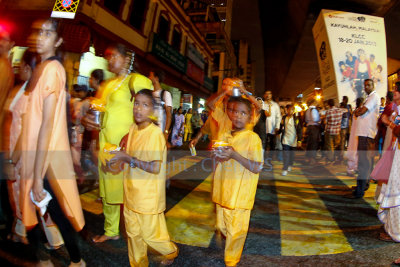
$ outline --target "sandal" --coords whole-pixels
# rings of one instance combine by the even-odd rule
[[[173,264],[174,260],[175,259],[165,259],[160,262],[162,266],[168,266],[172,264]]]
[[[379,236],[379,240],[387,242],[395,242],[390,236],[385,233],[380,233]]]
[[[396,266],[400,266],[400,258],[397,259],[392,262],[392,265]]]

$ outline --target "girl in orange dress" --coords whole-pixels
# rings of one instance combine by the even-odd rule
[[[33,26],[36,33],[36,49],[41,61],[34,71],[28,90],[29,96],[26,112],[23,118],[22,137],[21,145],[22,149],[21,160],[22,165],[20,189],[20,208],[23,222],[27,229],[32,229],[32,243],[37,247],[37,255],[40,261],[39,266],[53,266],[48,255],[41,250],[40,233],[36,211],[32,199],[40,203],[49,193],[52,198],[48,204],[46,213],[50,214],[52,219],[58,226],[62,235],[71,260],[70,266],[86,266],[81,257],[77,243],[75,230],[80,231],[84,225],[84,220],[73,167],[67,129],[66,110],[66,75],[63,67],[56,55],[56,50],[64,40],[58,35],[59,23],[56,19],[49,19],[35,22]]]

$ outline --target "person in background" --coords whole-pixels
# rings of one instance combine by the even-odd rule
[[[384,155],[376,165],[382,164],[383,168],[390,168],[390,172],[386,180],[379,181],[380,188],[379,195],[376,202],[380,205],[378,211],[378,217],[383,224],[385,232],[380,233],[379,239],[385,241],[391,241],[400,242],[400,207],[399,203],[400,197],[400,190],[399,186],[400,182],[400,147],[398,143],[397,137],[394,129],[400,125],[400,87],[396,86],[393,95],[393,107],[392,114],[385,116],[382,120],[384,124],[388,127],[387,131],[392,132],[395,137],[390,144]],[[378,171],[381,173],[384,171]]]
[[[20,155],[20,144],[20,137],[22,126],[22,118],[28,99],[28,94],[25,92],[28,82],[37,63],[36,54],[26,49],[20,61],[18,78],[22,83],[15,86],[13,90],[11,90],[5,103],[5,109],[3,129],[3,145],[5,153],[5,157],[12,161],[7,161],[4,165],[5,172],[7,179],[8,190],[10,202],[14,217],[14,223],[8,238],[13,241],[28,244],[26,228],[22,222],[22,216],[19,203],[20,193],[20,172],[21,168]]]
[[[203,124],[203,122],[200,115],[197,110],[194,110],[193,113],[192,119],[193,135],[196,136]]]
[[[170,92],[161,88],[161,84],[165,79],[165,73],[161,70],[155,70],[150,72],[149,78],[152,82],[154,88],[153,95],[156,101],[155,114],[158,119],[158,124],[161,128],[164,133],[165,139],[168,140],[169,132],[170,127],[171,129],[172,113],[172,97]]]
[[[94,97],[99,89],[100,87],[100,86],[104,80],[104,71],[101,69],[96,69],[92,71],[89,80],[89,86],[88,97]]]
[[[320,115],[316,107],[316,101],[312,98],[307,104],[309,108],[307,110],[305,114],[305,121],[307,129],[307,139],[306,156],[309,160],[308,159],[308,163],[312,165],[316,163],[316,157],[318,146],[320,131],[320,124],[321,122]]]
[[[182,146],[183,142],[182,143],[183,131],[184,124],[185,122],[185,118],[183,114],[182,113],[182,107],[179,107],[176,114],[175,115],[175,121],[172,132],[171,143],[173,147],[179,146],[178,147]]]
[[[339,147],[339,156],[338,161],[339,163],[343,161],[344,159],[344,153],[346,145],[348,142],[350,131],[350,122],[352,114],[352,108],[350,104],[348,104],[348,98],[347,96],[343,96],[342,101],[340,104],[340,108],[348,109],[346,113],[345,111],[342,116],[341,126],[340,133],[340,143],[338,149]]]
[[[283,156],[283,165],[282,176],[286,176],[292,169],[294,161],[294,150],[296,149],[297,145],[298,136],[297,131],[299,129],[298,125],[299,121],[294,114],[294,109],[293,105],[286,105],[287,114],[283,116],[280,130],[282,138]]]
[[[268,158],[273,159],[273,154],[276,148],[276,136],[280,126],[281,118],[280,106],[276,102],[272,100],[272,92],[268,89],[264,94],[264,111],[266,118],[265,122],[266,132],[266,144],[265,151],[268,151]]]
[[[95,185],[98,185],[98,180],[97,151],[97,147],[99,139],[99,135],[97,130],[88,130],[85,126],[82,138],[81,157],[81,165],[84,172],[84,177],[92,174],[96,177],[95,181]],[[90,76],[89,83],[90,89],[88,93],[88,97],[85,101],[85,103],[82,110],[82,114],[85,116],[90,106],[90,99],[95,96],[104,80],[104,71],[101,69],[97,69],[92,72]]]
[[[337,146],[338,147],[340,143],[340,134],[342,118],[344,112],[348,112],[349,110],[335,107],[334,99],[329,99],[328,102],[329,109],[327,110],[326,115],[325,144],[325,148],[327,155],[327,164],[334,162],[336,158],[339,158]]]
[[[392,90],[387,92],[386,101],[386,105],[378,120],[378,131],[377,136],[375,140],[378,148],[379,153],[381,156],[386,149],[387,149],[388,145],[391,141],[391,132],[388,141],[386,138],[387,132],[387,125],[382,121],[388,121],[388,118],[390,118],[393,112],[393,94]],[[400,87],[400,83],[398,81],[396,84],[396,89]]]
[[[207,110],[203,110],[201,114],[202,126],[205,124],[208,118],[208,112]],[[202,137],[202,141],[205,142],[207,140],[208,136],[209,135],[205,134]]]
[[[364,90],[368,96],[364,104],[360,108],[356,109],[355,114],[358,120],[356,132],[358,137],[358,145],[357,149],[358,157],[358,170],[357,185],[353,194],[346,196],[349,198],[355,199],[364,197],[364,191],[368,189],[370,177],[369,176],[373,168],[373,164],[375,145],[374,139],[377,133],[377,123],[379,115],[380,98],[374,87],[374,82],[370,79],[366,79],[364,82]]]
[[[84,129],[83,125],[81,124],[81,120],[86,113],[89,108],[89,103],[86,98],[88,94],[89,89],[86,85],[82,85],[75,84],[73,87],[72,97],[70,100],[70,108],[72,121],[73,127],[72,125],[71,144],[71,150],[75,171],[77,175],[79,184],[82,184],[84,180],[83,171],[81,164],[81,156],[82,144]]]
[[[385,108],[386,99],[383,97],[381,97],[380,102],[381,100],[379,110],[379,115],[381,115]]]
[[[192,112],[192,108],[190,108],[184,116],[185,118],[184,135],[184,142],[189,142],[192,138],[193,131],[192,120],[193,113]]]
[[[14,242],[20,242],[24,244],[28,244],[26,227],[22,222],[22,216],[20,208],[20,191],[21,163],[20,158],[21,154],[20,147],[20,137],[22,126],[22,118],[24,115],[29,95],[26,91],[28,82],[31,78],[32,74],[37,62],[36,54],[29,50],[26,50],[21,58],[19,68],[19,79],[22,83],[17,85],[10,93],[5,105],[5,108],[8,113],[6,117],[5,129],[7,138],[3,141],[7,144],[7,158],[11,159],[17,164],[7,163],[5,168],[8,180],[7,182],[8,186],[10,202],[14,216],[13,228],[7,238]],[[49,249],[56,249],[61,247],[64,243],[58,228],[54,223],[51,225],[41,217],[40,220],[48,242],[44,245]],[[46,216],[51,216],[47,214]]]
[[[4,128],[3,127],[3,122],[4,112],[3,108],[8,95],[14,84],[14,74],[11,65],[9,57],[9,52],[14,44],[11,38],[11,31],[7,30],[3,27],[0,27],[0,107],[2,107],[0,111],[0,129]],[[11,221],[7,214],[7,203],[8,205],[6,180],[3,176],[4,170],[3,172],[4,154],[0,151],[0,225],[6,226],[7,221]],[[4,132],[0,131],[0,143],[1,151],[5,150],[4,149],[3,144],[3,133]]]
[[[280,161],[284,160],[283,159],[283,153],[282,140],[282,136],[280,131],[277,132],[275,140],[275,146],[277,153],[277,159]],[[287,111],[286,107],[282,106],[280,106],[280,110],[281,118],[287,115]]]
[[[358,121],[357,118],[353,112],[352,118],[352,122],[350,131],[349,144],[347,150],[347,174],[350,176],[354,176],[354,175],[358,168],[358,157],[357,150],[358,142],[358,138],[356,134]],[[361,107],[362,103],[364,102],[364,98],[357,98],[356,101],[356,109]]]

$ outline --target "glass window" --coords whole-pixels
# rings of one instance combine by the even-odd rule
[[[146,11],[148,0],[133,0],[132,7],[132,11],[130,17],[130,21],[129,19],[130,25],[139,30],[141,30],[143,29],[143,25],[145,21]]]
[[[112,12],[117,15],[119,15],[121,5],[123,1],[124,0],[104,0],[104,6]]]
[[[158,33],[159,37],[165,41],[168,42],[169,27],[170,23],[164,16],[160,16],[159,22]]]
[[[181,41],[182,37],[181,33],[176,29],[174,29],[172,39],[172,45],[171,43],[172,47],[174,47],[179,53],[180,51]]]

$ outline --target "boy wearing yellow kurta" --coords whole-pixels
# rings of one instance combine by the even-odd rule
[[[105,109],[104,116],[99,135],[99,150],[103,153],[106,144],[112,144],[118,146],[123,138],[129,131],[129,129],[133,122],[133,112],[132,93],[144,88],[148,88],[152,87],[151,80],[144,76],[136,73],[128,74],[128,70],[125,68],[126,62],[129,58],[126,54],[122,45],[115,45],[107,48],[106,55],[109,65],[109,70],[118,76],[111,79],[102,85],[96,96],[100,103],[105,103]],[[123,173],[104,172],[101,160],[99,162],[99,190],[103,205],[103,213],[105,218],[104,227],[104,235],[96,236],[93,239],[94,242],[103,242],[110,239],[119,239],[120,208],[123,203]],[[92,126],[94,124],[86,122],[86,125]]]
[[[219,150],[214,153],[215,157],[218,162],[214,174],[212,200],[216,205],[217,218],[216,227],[226,238],[225,253],[225,264],[228,266],[235,266],[240,260],[249,225],[251,209],[253,208],[259,175],[263,162],[262,144],[260,139],[257,134],[247,128],[251,120],[252,107],[249,101],[240,97],[229,99],[227,107],[227,114],[232,123],[232,127],[231,136],[228,135],[228,142],[230,146]]]
[[[170,264],[178,254],[178,250],[175,244],[170,241],[164,215],[164,211],[166,207],[165,185],[166,179],[166,161],[167,149],[165,139],[163,134],[161,128],[152,123],[146,112],[152,113],[153,103],[152,94],[150,90],[141,90],[135,97],[134,111],[135,121],[130,130],[128,139],[126,152],[111,152],[115,155],[111,162],[120,161],[129,164],[124,173],[124,210],[125,224],[128,237],[128,244],[129,258],[131,266],[148,266],[147,251],[147,245],[165,257],[163,263]],[[144,108],[148,110],[143,112]]]

